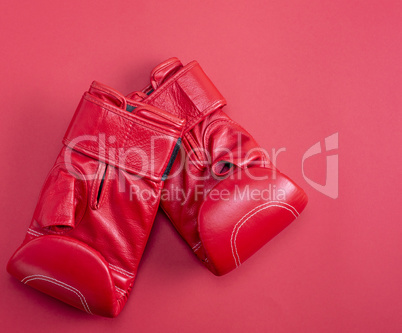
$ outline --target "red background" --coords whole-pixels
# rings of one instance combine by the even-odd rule
[[[402,224],[398,210],[401,205],[401,173],[402,3],[398,1],[191,1],[42,1],[3,1],[0,6],[1,83],[0,142],[0,211],[1,220],[0,275],[1,294],[0,322],[4,332],[132,332],[369,332],[402,332]],[[131,296],[123,312],[115,320],[90,316],[21,284],[5,272],[6,262],[22,241],[32,215],[40,188],[61,147],[61,140],[82,94],[94,78],[125,93],[145,87],[152,67],[173,55],[185,62],[197,59],[230,103],[225,111],[252,133],[265,149],[286,147],[287,151],[279,156],[277,166],[305,189],[311,200],[301,217],[237,270],[224,277],[215,277],[198,262],[162,213],[158,214]],[[313,189],[302,176],[301,161],[304,152],[315,143],[336,132],[339,136],[339,198],[334,200]],[[325,183],[325,153],[305,162],[306,175],[317,182]]]

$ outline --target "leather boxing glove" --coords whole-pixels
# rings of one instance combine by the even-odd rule
[[[184,67],[177,58],[172,58],[157,66],[151,73],[151,85],[140,92],[132,93],[129,97],[168,111],[174,115],[187,120],[182,146],[186,152],[176,159],[162,195],[161,206],[176,228],[202,262],[216,275],[222,275],[237,267],[294,220],[301,212],[307,204],[307,197],[303,190],[271,164],[266,154],[249,134],[221,110],[226,101],[195,60]]]
[[[35,212],[24,241],[9,261],[7,268],[9,273],[24,283],[54,297],[89,313],[110,317],[118,315],[126,302],[136,276],[138,266],[150,232],[158,206],[163,182],[179,149],[183,121],[152,106],[129,100],[109,87],[94,82],[82,98],[63,140],[64,145],[42,188]],[[138,198],[137,193],[141,193],[142,197]]]

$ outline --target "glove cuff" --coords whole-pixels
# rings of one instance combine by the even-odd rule
[[[83,96],[62,142],[68,147],[93,158],[109,164],[131,173],[156,181],[164,180],[178,151],[181,142],[180,138],[184,127],[184,121],[154,107],[136,101],[124,100],[125,110],[114,105],[110,102],[86,92]],[[99,87],[99,83],[94,82],[91,88]]]
[[[217,109],[226,105],[226,101],[221,94],[196,61],[192,61],[187,65],[183,67],[160,85],[157,90],[148,92],[150,96],[143,102],[165,110],[169,110],[170,113],[178,117],[186,120],[185,132],[188,131],[208,115]]]

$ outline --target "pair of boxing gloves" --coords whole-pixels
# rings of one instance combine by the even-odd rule
[[[151,84],[141,92],[135,92],[126,96],[100,83],[93,82],[88,92],[84,93],[63,140],[64,145],[42,188],[34,215],[23,242],[7,264],[8,272],[24,283],[89,313],[110,317],[117,316],[127,301],[159,204],[180,234],[207,268],[216,275],[223,275],[237,267],[299,216],[307,203],[307,197],[303,190],[286,176],[278,171],[252,137],[221,110],[226,101],[200,67],[198,63],[194,61],[185,66],[175,57],[157,66],[151,73]],[[272,197],[272,188],[281,196]]]

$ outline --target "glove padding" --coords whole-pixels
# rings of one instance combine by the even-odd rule
[[[94,82],[81,101],[64,138],[64,146],[45,182],[30,226],[23,243],[10,260],[7,267],[8,272],[24,283],[89,313],[110,317],[118,315],[125,303],[132,287],[137,271],[156,213],[164,180],[177,152],[183,127],[183,121],[154,107],[135,101],[131,101],[109,87]],[[146,200],[132,195],[133,190],[146,194]]]
[[[158,66],[151,72],[151,84],[140,93],[132,93],[131,97],[167,111],[180,118],[186,119],[186,126],[183,141],[184,154],[180,154],[173,166],[171,174],[167,180],[161,202],[161,206],[176,228],[202,262],[216,275],[222,275],[236,268],[294,220],[302,211],[307,203],[307,197],[303,190],[286,176],[278,171],[250,134],[223,112],[222,107],[226,105],[226,101],[195,60],[184,67],[177,58],[171,58]],[[177,192],[183,196],[177,198]]]

